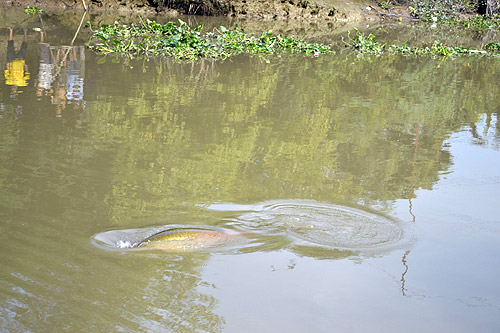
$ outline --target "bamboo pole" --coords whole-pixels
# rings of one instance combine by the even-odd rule
[[[70,45],[73,46],[75,40],[79,32],[84,21],[84,19],[87,13],[87,11],[85,11],[82,16],[78,28],[75,33]]]

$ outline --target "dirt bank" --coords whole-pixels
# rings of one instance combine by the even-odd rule
[[[376,12],[382,11],[377,5],[375,1],[369,0],[240,0],[0,0],[1,4],[5,6],[34,6],[44,9],[53,8],[83,10],[83,2],[92,11],[111,11],[118,12],[129,11],[141,13],[183,14],[240,17],[274,19],[293,19],[339,21],[348,22],[375,16]]]

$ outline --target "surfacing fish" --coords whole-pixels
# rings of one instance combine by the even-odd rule
[[[176,251],[194,250],[202,248],[222,245],[228,238],[229,234],[223,231],[219,230],[196,228],[177,228],[162,231],[154,234],[133,245],[134,248],[143,248],[143,247],[166,250],[178,250]]]

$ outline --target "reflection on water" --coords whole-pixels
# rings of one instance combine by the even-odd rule
[[[0,316],[0,326],[3,331],[39,331],[41,327],[69,328],[76,330],[140,331],[144,330],[161,331],[166,327],[175,331],[195,331],[199,330],[208,332],[221,331],[225,320],[214,311],[219,301],[207,292],[214,287],[202,278],[201,272],[207,260],[206,255],[186,256],[163,255],[155,257],[142,256],[140,260],[124,262],[123,258],[113,258],[96,255],[91,261],[83,256],[72,256],[71,262],[57,256],[48,259],[32,253],[32,258],[24,254],[17,257],[29,260],[25,263],[14,266],[2,265],[3,269],[8,269],[11,274],[2,274]],[[113,266],[111,270],[105,266]]]
[[[498,198],[498,150],[500,145],[499,98],[500,63],[495,59],[463,58],[452,61],[398,57],[358,58],[349,55],[315,58],[295,56],[260,58],[239,57],[223,62],[202,61],[181,65],[167,60],[118,62],[89,53],[78,39],[70,44],[80,18],[61,17],[46,19],[43,33],[33,31],[39,21],[13,27],[13,46],[19,60],[26,27],[27,51],[21,71],[16,92],[3,76],[0,92],[0,331],[76,330],[115,331],[169,330],[174,331],[238,331],[245,322],[252,331],[313,323],[316,331],[346,330],[356,324],[361,331],[408,326],[453,331],[452,323],[498,327],[498,288],[493,280],[497,273],[498,232],[494,198]],[[158,251],[104,251],[88,242],[92,235],[105,236],[104,243],[134,242],[163,227],[203,227],[241,234],[236,241],[184,252]],[[9,46],[9,29],[0,30],[1,42]],[[469,171],[471,178],[452,178],[461,168]],[[473,297],[488,299],[480,306],[463,308],[463,304],[478,304]],[[75,24],[63,30],[56,23],[66,19]],[[420,230],[416,245],[409,224]],[[6,52],[0,53],[0,63],[9,64]],[[441,309],[438,316],[422,309]]]
[[[6,68],[4,72],[5,78],[5,84],[11,88],[11,98],[16,98],[17,94],[21,92],[20,88],[26,87],[30,78],[30,74],[28,71],[28,65],[26,64],[27,42],[27,28],[23,29],[24,33],[23,40],[18,52],[15,51],[13,36],[13,29],[9,27],[9,37],[7,47],[7,59]]]
[[[35,28],[39,31],[39,53],[38,74],[33,84],[38,103],[43,103],[43,99],[48,99],[56,108],[56,117],[62,117],[66,105],[71,105],[73,109],[84,109],[85,104],[83,99],[84,91],[85,61],[86,46],[73,46],[74,38],[71,45],[50,45],[46,38],[47,33],[39,28]],[[7,54],[4,75],[5,83],[10,89],[10,98],[14,101],[20,99],[19,95],[26,90],[25,94],[30,94],[34,90],[29,86],[31,75],[28,68],[36,65],[32,63],[28,65],[27,59],[28,41],[28,28],[23,28],[23,39],[18,51],[15,51],[14,28],[8,27],[9,34],[7,45]],[[19,113],[22,113],[23,106],[18,103]],[[30,40],[35,38],[31,33]]]
[[[405,285],[406,283],[406,277],[405,277],[408,272],[409,267],[407,262],[407,258],[410,253],[410,250],[407,250],[404,254],[402,258],[402,263],[404,267],[404,270],[402,274],[401,275],[401,292],[403,296],[407,296],[406,295],[407,290]]]
[[[56,117],[61,117],[64,110],[67,104],[72,105],[76,110],[80,107],[84,108],[83,98],[84,90],[84,78],[85,48],[82,46],[65,46],[55,47],[45,43],[40,43],[40,52],[41,56],[36,95],[39,96],[49,96],[52,104],[56,105]]]

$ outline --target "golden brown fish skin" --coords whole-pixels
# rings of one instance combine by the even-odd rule
[[[222,231],[209,229],[183,228],[175,228],[177,229],[164,230],[148,237],[135,245],[134,248],[144,247],[171,250],[187,250],[201,248],[209,246],[220,240],[224,239],[228,234]]]

